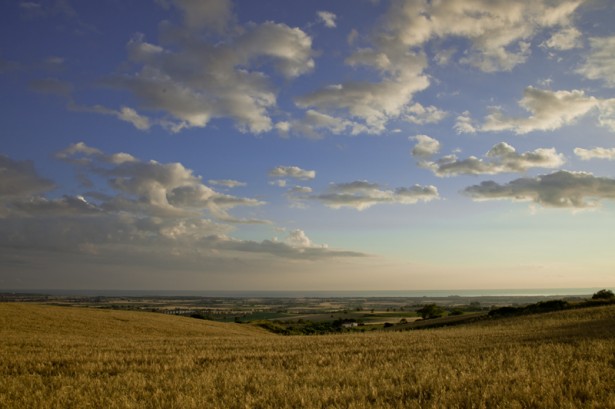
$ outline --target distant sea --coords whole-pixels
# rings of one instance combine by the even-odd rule
[[[17,293],[44,294],[58,296],[119,296],[146,297],[151,296],[184,297],[261,298],[339,298],[344,297],[348,298],[363,297],[447,297],[458,296],[463,297],[492,296],[582,296],[591,295],[603,288],[543,288],[539,289],[486,289],[439,290],[302,290],[279,291],[255,290],[202,290],[198,291],[192,290],[121,290],[63,289],[0,289],[0,293]]]

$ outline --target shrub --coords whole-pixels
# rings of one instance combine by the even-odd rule
[[[615,300],[615,294],[610,290],[603,289],[593,294],[592,299],[593,300]]]
[[[440,307],[435,304],[429,304],[417,310],[417,313],[420,314],[423,319],[428,319],[437,318],[441,317],[444,313],[444,310]]]

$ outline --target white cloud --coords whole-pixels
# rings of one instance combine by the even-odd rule
[[[524,134],[535,131],[551,131],[570,124],[599,106],[599,100],[594,97],[585,95],[584,91],[580,90],[564,91],[554,91],[537,89],[530,86],[525,89],[524,96],[519,102],[520,106],[530,112],[530,116],[526,118],[507,117],[498,109],[494,109],[492,113],[488,115],[480,129],[484,131],[498,131],[511,130],[518,134]]]
[[[583,47],[582,34],[579,30],[574,27],[566,27],[556,32],[547,40],[540,45],[558,50],[569,50],[575,48]]]
[[[312,241],[308,238],[304,231],[299,229],[294,229],[296,230],[291,231],[285,241],[290,245],[295,248],[306,248],[313,247]]]
[[[599,125],[604,127],[608,129],[612,132],[615,132],[615,98],[601,100],[598,107],[599,109],[598,121]]]
[[[423,186],[417,185],[407,188],[403,187],[392,190],[384,189],[377,184],[366,182],[368,181],[353,181],[355,182],[345,183],[331,184],[325,192],[318,195],[306,197],[311,199],[318,200],[326,206],[336,209],[344,207],[349,207],[361,211],[378,204],[414,204],[420,201],[427,202],[439,198],[438,191],[435,186]]]
[[[584,63],[577,71],[579,73],[592,80],[603,80],[609,87],[615,87],[615,36],[610,37],[594,37],[589,39],[591,50]]]
[[[380,133],[384,131],[388,122],[399,117],[405,113],[405,109],[411,102],[414,94],[429,87],[429,79],[423,72],[427,65],[427,61],[423,52],[410,49],[394,35],[388,36],[380,35],[386,31],[387,24],[384,20],[370,38],[371,47],[359,47],[344,61],[351,67],[365,67],[377,71],[378,77],[375,81],[358,80],[329,85],[295,99],[296,104],[303,109],[313,108],[317,111],[353,123],[353,132],[366,133]],[[352,43],[356,42],[357,36],[353,31],[350,38]],[[411,111],[409,119],[417,118]]]
[[[133,92],[145,109],[161,112],[164,116],[155,122],[175,133],[189,127],[206,127],[213,118],[232,118],[239,130],[260,133],[272,130],[271,112],[276,106],[276,92],[264,70],[263,63],[269,63],[272,68],[288,80],[311,71],[314,67],[312,40],[306,33],[299,29],[271,22],[259,24],[250,24],[225,41],[214,44],[208,42],[206,38],[166,23],[161,24],[161,35],[164,39],[164,46],[148,43],[140,33],[134,36],[127,45],[128,55],[135,68],[135,73],[113,77],[108,83]],[[120,119],[128,120],[141,129],[151,123],[135,116],[136,112],[126,112],[116,114]]]
[[[124,106],[119,110],[108,108],[101,105],[88,106],[76,104],[71,99],[68,104],[68,109],[77,112],[87,112],[113,116],[121,120],[129,123],[139,130],[147,130],[151,128],[152,124],[152,120],[149,118],[140,114],[132,108]]]
[[[513,172],[523,172],[531,168],[557,168],[561,166],[565,163],[565,158],[563,154],[559,154],[554,148],[539,148],[533,151],[525,152],[520,154],[510,145],[504,142],[500,142],[492,147],[486,154],[486,159],[482,159],[472,156],[466,159],[460,160],[454,155],[446,156],[435,162],[423,161],[421,165],[432,170],[436,175],[441,177],[452,176],[463,174],[478,175],[485,174],[495,174]]]
[[[615,179],[594,176],[590,173],[580,172],[558,171],[557,172],[532,178],[523,178],[514,180],[506,184],[501,185],[493,181],[488,181],[466,188],[463,192],[476,200],[489,200],[502,199],[532,201],[545,207],[576,208],[596,207],[601,200],[615,200]]]
[[[435,2],[404,0],[394,1],[385,18],[386,33],[397,36],[408,47],[419,47],[435,38],[458,37],[467,38],[473,47],[462,61],[488,72],[503,70],[510,70],[527,59],[530,51],[529,42],[541,29],[559,26],[565,28],[569,26],[572,14],[583,1],[564,1],[554,4],[547,1],[531,1],[515,2],[480,0],[469,1],[459,0]]]
[[[309,108],[305,113],[303,117],[289,121],[280,122],[276,124],[276,128],[282,135],[286,135],[292,133],[315,139],[319,139],[323,137],[322,131],[326,131],[336,135],[347,133],[351,135],[357,135],[361,133],[374,133],[374,130],[368,128],[363,124],[335,116],[325,114]]]
[[[226,210],[239,206],[258,206],[264,203],[257,200],[232,196],[220,193],[203,184],[200,177],[194,175],[192,171],[179,163],[170,163],[164,164],[153,161],[144,162],[125,153],[106,154],[81,142],[72,145],[57,153],[56,157],[76,165],[81,169],[107,178],[107,184],[118,194],[105,199],[100,206],[108,211],[119,212],[124,211],[141,213],[159,217],[195,217],[206,211],[216,218],[227,221],[232,219]]]
[[[55,157],[61,160],[78,165],[91,165],[94,161],[98,161],[118,165],[128,162],[138,162],[138,159],[127,153],[121,152],[108,155],[96,148],[88,146],[83,142],[78,142],[69,145],[68,147],[56,153]]]
[[[295,166],[277,166],[269,172],[269,176],[272,177],[281,178],[288,177],[300,180],[310,180],[315,178],[316,174],[315,170],[304,170],[299,167]]]
[[[120,111],[117,114],[118,119],[131,123],[134,127],[140,130],[148,130],[151,126],[149,118],[146,117],[139,114],[133,109],[129,107],[122,107]]]
[[[454,126],[455,131],[459,134],[469,133],[470,134],[476,133],[477,129],[468,111],[464,111],[461,115],[457,116],[455,125]]]
[[[318,10],[317,15],[320,21],[328,28],[335,28],[336,26],[336,20],[337,16],[334,13],[326,11],[319,11]]]
[[[391,119],[399,117],[404,111],[404,107],[411,101],[413,94],[426,88],[429,84],[428,78],[421,73],[426,64],[424,56],[420,55],[407,55],[403,58],[408,60],[403,72],[393,75],[388,75],[380,82],[347,82],[334,87],[326,87],[296,99],[297,106],[304,108],[315,107],[319,111],[334,115],[347,115],[364,127],[365,131],[372,133],[380,133],[384,131],[386,123]],[[356,59],[351,64],[359,64]]]
[[[406,108],[405,114],[402,118],[408,122],[420,125],[428,124],[433,123],[437,123],[443,120],[448,114],[446,111],[443,111],[432,105],[425,107],[419,103],[416,103]]]
[[[615,148],[611,148],[595,147],[590,149],[578,148],[578,147],[574,149],[574,153],[582,160],[600,159],[615,160]]]
[[[484,71],[510,70],[526,60],[531,51],[530,40],[544,28],[569,28],[571,16],[582,1],[568,1],[553,5],[547,1],[519,2],[494,2],[486,0],[434,2],[403,0],[395,0],[370,37],[370,46],[357,48],[345,61],[352,67],[367,67],[376,71],[380,79],[375,81],[349,81],[324,87],[295,99],[297,105],[302,108],[311,108],[330,116],[364,125],[364,129],[354,128],[362,132],[379,133],[384,131],[388,122],[393,119],[401,118],[416,124],[434,123],[443,119],[446,113],[432,106],[426,107],[412,102],[414,94],[427,88],[431,83],[424,71],[427,67],[427,60],[422,49],[430,40],[451,37],[463,37],[469,39],[472,46],[469,53],[465,53],[461,61],[475,66]],[[460,132],[468,132],[472,129],[470,122],[458,122],[456,129]],[[441,58],[452,58],[453,52]]]
[[[421,157],[433,155],[439,152],[440,148],[440,144],[437,140],[426,135],[416,135],[408,139],[418,141],[412,150],[412,155]]]
[[[10,248],[28,253],[43,250],[49,254],[69,254],[73,257],[104,256],[122,263],[137,263],[141,265],[148,260],[171,262],[175,260],[192,260],[202,267],[201,261],[222,260],[254,260],[262,257],[307,260],[314,260],[344,257],[364,257],[364,253],[330,249],[326,245],[313,243],[301,229],[293,230],[284,243],[269,240],[255,241],[234,239],[228,236],[235,227],[229,223],[262,223],[267,221],[234,218],[226,211],[241,206],[257,206],[264,203],[257,200],[222,194],[203,184],[200,177],[179,163],[161,163],[154,161],[143,161],[125,153],[108,154],[82,143],[76,143],[57,153],[56,157],[74,165],[78,172],[91,175],[99,183],[103,180],[107,186],[90,186],[91,190],[80,195],[51,198],[42,195],[56,186],[50,181],[38,176],[31,162],[14,160],[0,155],[0,251]],[[224,185],[236,184],[223,179]],[[206,213],[216,221],[205,217]]]

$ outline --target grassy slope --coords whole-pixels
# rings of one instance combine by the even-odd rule
[[[466,326],[431,330],[304,337],[272,336],[246,325],[223,324],[154,314],[0,303],[0,408],[200,408],[289,407],[510,408],[615,408],[615,307],[601,307],[474,323]]]
[[[156,337],[193,336],[197,337],[206,336],[246,336],[263,335],[267,333],[257,328],[237,324],[198,320],[192,318],[144,312],[137,312],[78,308],[15,303],[11,304],[0,304],[0,335],[5,336],[12,333],[23,335],[39,336],[43,334],[47,336],[111,337]]]

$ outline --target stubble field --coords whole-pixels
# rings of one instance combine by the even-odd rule
[[[615,408],[615,307],[601,307],[482,322],[460,327],[400,332],[378,332],[316,336],[276,336],[247,324],[226,324],[160,314],[35,305],[14,303],[0,305],[0,408],[371,408]]]

